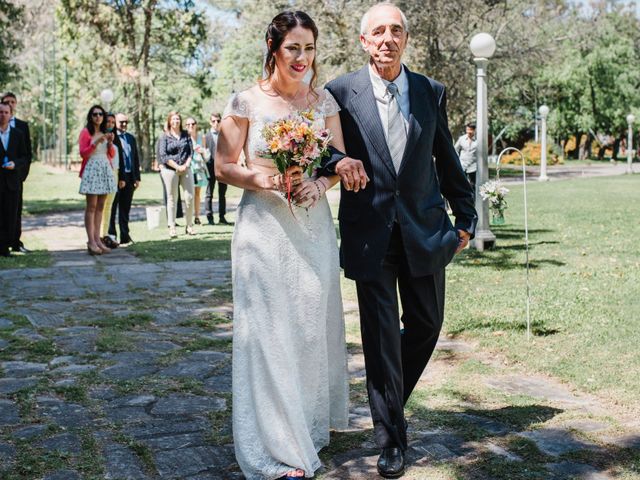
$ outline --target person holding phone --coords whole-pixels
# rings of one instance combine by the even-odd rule
[[[79,138],[79,148],[82,161],[80,172],[81,182],[79,192],[86,196],[86,205],[84,218],[87,235],[87,250],[90,255],[99,255],[112,251],[103,242],[100,236],[100,231],[102,216],[107,195],[117,191],[116,181],[114,176],[112,163],[117,151],[113,144],[114,138],[114,132],[107,132],[106,112],[100,105],[94,105],[89,110],[85,127],[81,132]]]

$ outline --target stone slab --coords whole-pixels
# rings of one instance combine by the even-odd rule
[[[92,420],[88,410],[83,406],[78,404],[68,403],[56,398],[52,397],[41,396],[36,399],[37,411],[42,417],[52,421],[60,426],[67,428],[76,428],[90,425]]]
[[[221,411],[226,410],[226,400],[220,398],[189,395],[179,395],[175,394],[159,399],[155,405],[151,410],[152,415],[172,416],[173,415],[193,415]]]
[[[30,388],[34,386],[38,383],[38,378],[29,377],[25,378],[0,378],[0,394],[8,395],[17,392],[21,390]]]
[[[38,424],[23,427],[14,431],[12,435],[15,439],[26,440],[31,439],[37,437],[46,433],[49,429],[48,425]]]
[[[158,371],[158,367],[152,365],[134,364],[126,364],[122,363],[106,368],[101,372],[101,376],[108,379],[117,380],[132,380],[153,374]]]
[[[14,462],[16,454],[16,449],[13,445],[2,443],[0,443],[0,471],[4,470],[4,467],[9,466]]]
[[[14,327],[14,322],[8,319],[4,318],[0,318],[0,329],[10,329]]]
[[[19,409],[16,403],[10,400],[4,400],[0,399],[0,427],[16,425],[20,423]]]
[[[106,473],[104,477],[105,480],[119,480],[123,479],[132,480],[147,480],[149,477],[144,471],[142,463],[132,450],[117,444],[109,444],[104,447],[103,453],[105,460]]]
[[[594,444],[574,438],[568,431],[561,429],[552,429],[550,428],[518,433],[518,435],[533,441],[537,446],[539,450],[548,455],[555,456],[559,456],[569,452],[583,450],[591,450],[598,447]]]
[[[34,327],[39,328],[52,328],[59,327],[65,324],[65,319],[63,315],[52,313],[33,312],[33,311],[26,315],[28,320]]]
[[[38,443],[38,446],[49,452],[56,451],[69,454],[79,454],[82,449],[82,443],[80,438],[76,435],[69,433],[63,433],[49,438]]]
[[[47,370],[47,364],[43,363],[37,363],[18,361],[7,361],[0,363],[0,366],[7,377],[11,377],[22,378],[31,376],[32,374],[41,373]]]
[[[497,377],[486,377],[484,381],[487,386],[500,390],[507,393],[518,395],[526,395],[535,398],[561,403],[579,406],[589,405],[591,403],[588,399],[576,397],[565,385],[543,378],[524,375],[508,375]]]
[[[206,445],[206,437],[204,432],[195,432],[191,433],[185,433],[174,435],[149,438],[140,441],[154,451],[161,450],[173,450],[201,446]]]
[[[615,478],[606,473],[598,471],[597,469],[589,465],[579,463],[567,462],[562,462],[558,463],[546,464],[546,468],[553,474],[552,478],[559,480],[573,479],[588,480],[611,480]]]
[[[211,430],[211,423],[201,418],[182,420],[175,420],[155,419],[142,425],[130,426],[127,431],[128,435],[136,439],[143,439],[164,436],[168,436],[175,435],[198,432],[207,432]]]
[[[221,466],[226,466],[235,462],[232,449],[225,447],[199,446],[201,447],[184,448],[173,450],[165,450],[157,452],[154,456],[156,467],[162,479],[181,479],[204,472],[211,469],[220,469]]]

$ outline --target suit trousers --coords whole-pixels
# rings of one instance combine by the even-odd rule
[[[109,235],[116,235],[115,217],[117,211],[118,219],[118,224],[120,232],[120,236],[119,238],[121,242],[130,238],[129,231],[130,212],[132,204],[132,201],[135,190],[133,177],[126,179],[126,183],[124,188],[118,190],[113,201],[109,229]]]
[[[423,372],[434,350],[442,326],[444,311],[445,277],[444,269],[423,277],[411,277],[399,226],[395,224],[380,274],[374,280],[356,281],[360,312],[361,330],[367,377],[367,387],[376,441],[380,448],[398,447],[406,451],[407,445],[404,406]],[[398,289],[403,310],[402,319],[399,318]],[[401,333],[400,320],[404,326]]]
[[[205,199],[205,210],[208,221],[213,219],[213,206],[212,206],[216,180],[214,169],[214,164],[208,161],[207,166],[209,177]],[[227,185],[218,181],[218,211],[219,217],[224,217],[226,214],[226,195]]]
[[[22,220],[23,198],[23,181],[19,185],[18,200],[16,219],[16,224],[15,228],[14,239],[11,246],[13,250],[18,250],[24,244],[21,240],[22,228]]]
[[[21,188],[17,188],[13,190],[7,187],[4,183],[4,179],[0,178],[0,182],[4,184],[0,186],[0,254],[7,254],[15,242],[16,234],[16,221],[20,199]]]

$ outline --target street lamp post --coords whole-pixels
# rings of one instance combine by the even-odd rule
[[[541,105],[538,111],[540,115],[541,121],[541,162],[540,175],[538,179],[540,181],[548,181],[547,170],[547,125],[546,120],[549,113],[549,107],[545,105]]]
[[[477,173],[475,190],[475,205],[478,215],[478,221],[472,247],[482,251],[495,245],[496,238],[489,228],[489,220],[488,201],[482,199],[478,188],[488,181],[488,128],[486,70],[489,60],[495,52],[496,44],[492,36],[486,33],[479,33],[472,38],[470,44],[471,51],[475,58],[477,82],[477,116],[476,120],[477,156]]]
[[[108,88],[103,90],[102,90],[100,94],[100,97],[104,105],[104,107],[107,112],[110,111],[110,105],[114,98],[114,94],[112,90]]]
[[[635,120],[635,116],[633,114],[629,114],[626,118],[628,125],[628,130],[627,153],[627,173],[630,174],[634,172],[632,172],[633,150],[633,124]]]

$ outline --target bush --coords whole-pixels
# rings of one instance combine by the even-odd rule
[[[526,165],[540,165],[541,149],[541,144],[533,141],[528,141],[521,150],[525,159]],[[560,151],[556,151],[553,145],[549,144],[547,146],[547,165],[554,165],[563,163]],[[511,152],[511,153],[504,155],[501,160],[501,164],[521,165],[521,155],[517,152]]]

